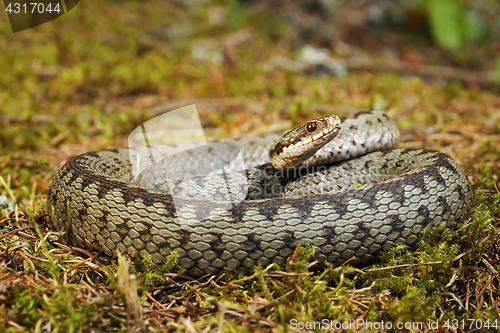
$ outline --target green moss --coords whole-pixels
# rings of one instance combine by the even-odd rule
[[[108,1],[87,4],[58,19],[60,23],[50,23],[16,35],[4,34],[0,37],[8,52],[0,53],[0,66],[10,69],[0,77],[0,106],[3,126],[0,132],[0,192],[18,205],[12,220],[3,206],[0,215],[0,230],[8,233],[8,225],[37,225],[32,218],[42,212],[50,177],[59,167],[59,162],[83,148],[92,150],[117,146],[138,125],[151,117],[146,110],[165,101],[211,97],[245,97],[260,104],[268,112],[252,119],[257,125],[286,120],[296,124],[328,112],[348,113],[355,109],[384,105],[395,114],[406,141],[418,141],[427,147],[438,149],[454,143],[432,139],[426,129],[437,124],[441,116],[444,125],[434,130],[459,136],[461,129],[485,125],[494,136],[498,128],[496,95],[454,83],[435,85],[416,77],[410,78],[394,74],[353,73],[341,80],[329,77],[321,79],[285,70],[264,71],[263,63],[275,55],[296,53],[286,40],[294,32],[286,22],[275,19],[274,13],[261,13],[258,8],[233,7],[228,12],[225,1],[208,1],[189,7],[181,3],[158,1],[137,3]],[[137,275],[145,306],[150,330],[167,325],[170,330],[190,330],[180,318],[197,318],[197,322],[190,324],[200,331],[215,331],[223,323],[221,331],[289,331],[291,319],[307,322],[324,319],[341,321],[358,318],[391,321],[439,320],[477,318],[498,318],[498,311],[489,301],[500,297],[497,278],[485,262],[493,262],[493,270],[500,271],[494,260],[499,243],[497,232],[500,216],[500,194],[494,194],[499,177],[497,143],[494,138],[483,142],[471,156],[450,148],[472,179],[477,193],[470,217],[453,231],[439,229],[427,231],[417,250],[398,245],[371,266],[341,266],[312,264],[314,247],[299,247],[287,264],[256,268],[250,275],[234,271],[196,281],[185,279],[182,271],[172,274],[178,257],[173,252],[164,265],[156,266],[149,257],[131,263],[130,272]],[[0,248],[7,281],[21,281],[5,292],[0,292],[0,316],[12,320],[27,330],[80,331],[135,330],[127,326],[125,310],[120,308],[120,298],[113,295],[116,285],[115,261],[94,252],[92,260],[79,252],[59,247],[56,242],[66,244],[69,233],[52,224],[52,231],[44,226],[27,239],[15,234],[0,240]],[[243,45],[223,49],[224,56],[232,56],[231,62],[209,67],[209,63],[192,59],[193,44],[209,39],[217,52],[218,36],[233,32],[236,21],[251,32],[251,39]],[[243,125],[236,115],[221,114],[216,110],[204,118],[211,127],[222,126],[228,131]],[[233,20],[212,24],[214,9]],[[0,331],[21,331],[2,320]],[[159,310],[150,297],[169,309]],[[465,106],[474,101],[474,116]],[[0,22],[0,31],[7,31],[5,22]],[[38,286],[29,283],[36,275]],[[276,37],[283,37],[285,42],[276,43]],[[22,211],[32,215],[28,221]]]
[[[468,255],[472,261],[477,260],[487,251],[495,248],[500,245],[500,238],[497,232],[497,228],[499,227],[500,207],[500,193],[486,198],[483,193],[479,192],[476,197],[474,210],[466,224],[462,226],[459,232],[462,243],[464,248],[468,249]]]
[[[161,285],[166,283],[166,280],[164,274],[170,272],[174,269],[177,264],[178,260],[178,256],[177,252],[172,252],[166,259],[164,264],[160,266],[153,263],[151,255],[148,255],[141,261],[137,272],[140,285],[147,288],[148,287]]]

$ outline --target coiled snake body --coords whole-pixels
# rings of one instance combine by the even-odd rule
[[[233,268],[249,272],[256,265],[266,266],[272,262],[283,264],[299,243],[316,247],[315,259],[321,262],[329,261],[337,266],[352,258],[351,263],[368,262],[397,243],[415,245],[423,229],[444,224],[452,228],[468,211],[473,195],[467,176],[454,160],[445,154],[430,150],[394,149],[399,138],[398,128],[383,111],[374,111],[344,122],[337,138],[320,149],[314,156],[327,162],[327,166],[311,167],[298,175],[278,177],[279,172],[269,165],[268,148],[279,135],[270,135],[236,140],[246,162],[253,165],[265,164],[246,170],[243,174],[249,182],[242,187],[246,194],[245,199],[230,209],[219,203],[219,196],[228,194],[198,195],[191,190],[207,179],[194,180],[189,189],[179,188],[180,198],[174,203],[170,194],[157,188],[149,188],[134,184],[128,148],[87,153],[70,159],[56,175],[49,189],[49,202],[60,227],[69,225],[70,240],[77,245],[93,248],[111,255],[119,251],[143,258],[150,254],[155,263],[162,263],[173,250],[179,254],[179,264],[190,275],[195,277]],[[224,181],[239,183],[241,176],[226,176]],[[278,185],[282,191],[276,194],[273,190]],[[175,210],[181,202],[183,208]]]

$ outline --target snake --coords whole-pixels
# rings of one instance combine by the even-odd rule
[[[233,270],[250,273],[257,267],[266,267],[271,264],[285,265],[298,246],[314,247],[314,260],[320,265],[364,264],[378,259],[397,244],[417,247],[425,228],[443,226],[452,228],[467,216],[473,197],[473,192],[466,174],[454,160],[446,154],[430,149],[397,148],[400,134],[396,124],[383,110],[373,110],[342,121],[335,116],[319,118],[286,133],[276,133],[208,143],[204,151],[219,157],[219,164],[208,164],[209,168],[219,168],[239,158],[245,163],[225,172],[210,172],[187,179],[161,179],[204,163],[206,156],[193,149],[179,152],[174,144],[169,147],[181,157],[171,164],[173,153],[164,147],[147,147],[156,158],[144,170],[140,181],[134,172],[134,153],[142,148],[123,148],[84,153],[68,160],[55,175],[49,187],[48,202],[54,222],[68,234],[68,240],[73,244],[103,252],[110,256],[120,252],[139,259],[149,258],[160,266],[173,251],[177,253],[177,264],[188,276],[197,277]],[[311,145],[316,146],[306,159],[290,165],[291,156]]]

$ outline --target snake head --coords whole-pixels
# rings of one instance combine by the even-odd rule
[[[276,142],[272,145],[269,151],[269,156],[272,166],[278,170],[288,169],[300,165],[315,154],[322,147],[336,137],[341,128],[341,121],[339,117],[335,115],[330,115],[310,121],[287,132]]]

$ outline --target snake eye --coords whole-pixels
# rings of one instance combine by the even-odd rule
[[[306,126],[307,131],[310,132],[314,132],[317,128],[317,124],[314,122],[308,122]]]

